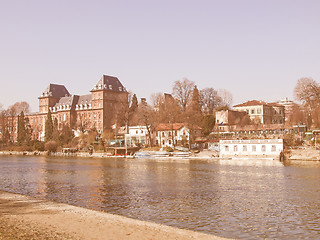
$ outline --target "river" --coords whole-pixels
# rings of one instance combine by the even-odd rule
[[[0,156],[0,190],[27,195],[38,198],[42,198],[129,217],[212,234],[222,237],[244,239],[274,238],[291,239],[320,238],[320,164],[304,165],[283,164],[276,161],[267,160],[227,161],[190,161],[186,160],[174,161],[163,160],[115,159],[56,158],[46,157]]]

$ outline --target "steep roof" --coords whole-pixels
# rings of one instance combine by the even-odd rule
[[[268,105],[266,102],[262,101],[254,100],[250,100],[252,101],[248,101],[244,103],[233,106],[236,107],[240,107],[251,106],[264,105]]]
[[[74,95],[71,96],[61,97],[57,103],[56,103],[54,107],[56,107],[56,108],[69,105],[71,109],[74,109],[75,107],[75,105],[79,97],[80,96]]]
[[[92,96],[93,95],[89,94],[87,95],[83,95],[79,96],[78,101],[77,100],[76,104],[91,104]]]
[[[105,90],[110,91],[122,92],[126,92],[126,90],[117,77],[110,76],[106,75],[103,75],[96,85],[95,85],[91,91]]]
[[[168,123],[161,123],[156,127],[156,131],[161,131],[174,130],[178,130],[185,126],[188,128],[187,124],[183,123],[172,123],[174,124]],[[199,126],[195,125],[193,127],[194,130],[201,130],[201,128]]]
[[[49,85],[46,89],[41,95],[39,98],[46,97],[51,97],[59,99],[59,98],[67,96],[70,96],[70,94],[64,85],[53,84],[49,84]]]

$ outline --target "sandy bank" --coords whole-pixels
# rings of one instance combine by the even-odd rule
[[[0,191],[0,240],[11,239],[137,239],[141,240],[150,239],[174,239],[178,240],[199,239],[224,239],[214,236],[186,230],[179,229],[163,225],[136,220],[116,215],[90,210],[65,204],[56,203],[44,200],[39,200],[29,197]]]

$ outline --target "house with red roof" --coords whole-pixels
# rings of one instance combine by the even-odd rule
[[[247,113],[252,121],[257,124],[284,124],[285,122],[285,111],[284,106],[277,103],[267,103],[263,101],[253,100],[240,104],[236,105],[233,108],[234,111],[247,112]]]

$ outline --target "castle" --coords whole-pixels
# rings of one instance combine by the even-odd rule
[[[89,130],[94,128],[101,134],[105,128],[110,128],[116,121],[117,110],[127,99],[127,92],[125,88],[121,83],[117,77],[103,75],[99,81],[94,86],[88,95],[71,95],[64,85],[50,84],[39,97],[39,112],[27,115],[32,131],[32,139],[44,140],[45,130],[45,124],[48,112],[51,112],[52,119],[57,119],[58,127],[60,130],[64,124],[81,131]]]

